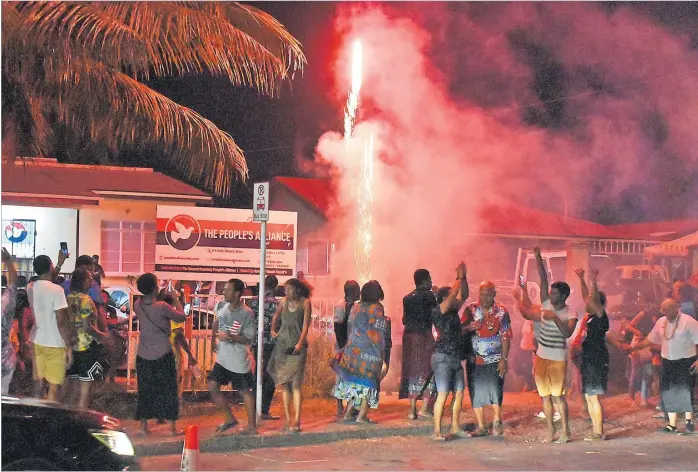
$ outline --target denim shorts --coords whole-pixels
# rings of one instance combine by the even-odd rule
[[[453,357],[442,353],[435,352],[432,356],[431,362],[438,393],[444,393],[460,391],[464,391],[465,387],[464,370],[460,358]]]

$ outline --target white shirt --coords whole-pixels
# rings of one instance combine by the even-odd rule
[[[30,339],[36,344],[45,347],[66,347],[58,328],[57,311],[68,307],[64,291],[62,287],[50,281],[42,280],[38,280],[28,285],[27,289],[28,299],[35,318],[35,326]]]
[[[536,322],[536,329],[535,333],[538,346],[536,355],[540,358],[555,361],[566,361],[567,357],[567,339],[561,332],[554,321],[541,319],[540,323]],[[577,317],[570,315],[570,308],[566,306],[560,310],[555,310],[549,300],[541,304],[541,310],[550,310],[557,314],[563,323],[566,323],[568,319]]]
[[[698,345],[698,321],[689,315],[680,312],[678,318],[674,323],[669,322],[665,316],[659,319],[650,333],[647,338],[654,344],[661,344],[661,357],[668,360],[677,360],[689,358],[696,356],[696,345]],[[669,340],[665,339],[668,337],[672,338]]]

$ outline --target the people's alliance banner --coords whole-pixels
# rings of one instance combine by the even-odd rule
[[[157,208],[157,225],[155,270],[160,278],[219,281],[237,277],[248,283],[254,283],[259,280],[260,266],[261,223],[252,221],[252,210],[173,206],[159,206]],[[297,212],[271,211],[267,227],[266,275],[277,275],[281,283],[295,274],[296,261]]]

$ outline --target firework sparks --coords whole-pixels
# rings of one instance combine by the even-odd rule
[[[370,135],[365,145],[361,169],[358,204],[358,219],[355,258],[357,277],[360,282],[364,283],[371,279],[371,269],[370,258],[372,246],[372,232],[373,174],[373,135]]]
[[[371,279],[370,257],[372,245],[372,211],[373,193],[372,189],[373,169],[373,135],[364,144],[363,157],[359,163],[358,175],[359,179],[357,199],[357,213],[358,219],[355,246],[355,268],[358,281],[364,283]],[[353,43],[351,74],[351,90],[347,99],[344,120],[344,138],[349,152],[349,142],[354,133],[359,105],[359,95],[362,84],[363,73],[362,69],[363,61],[362,43],[358,40]]]
[[[353,48],[351,73],[352,87],[347,100],[345,113],[344,128],[344,138],[348,139],[352,136],[356,120],[359,101],[359,94],[362,83],[362,43],[358,40],[354,42]]]

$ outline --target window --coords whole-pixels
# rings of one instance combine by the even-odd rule
[[[329,272],[329,264],[328,243],[325,241],[308,242],[308,263],[307,270],[309,275],[327,275]]]
[[[101,221],[101,256],[100,261],[105,273],[124,273],[133,275],[154,271],[155,263],[156,228],[154,223],[143,222]]]

